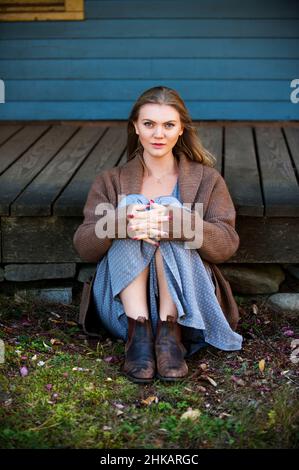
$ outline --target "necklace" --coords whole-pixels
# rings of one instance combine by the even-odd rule
[[[162,183],[161,179],[165,176],[169,175],[167,174],[172,174],[168,172],[169,173],[166,173],[162,175],[159,177],[154,176],[153,174],[148,176],[153,176],[158,183],[161,184],[162,184]]]

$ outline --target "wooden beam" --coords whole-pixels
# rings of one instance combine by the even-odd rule
[[[82,217],[60,217],[53,216],[49,217],[1,217],[2,243],[2,263],[35,263],[58,262],[82,262],[73,247],[73,237],[77,228],[82,222]],[[237,216],[236,229],[240,237],[240,246],[237,252],[228,262],[233,263],[299,263],[299,218],[274,217],[276,218]]]

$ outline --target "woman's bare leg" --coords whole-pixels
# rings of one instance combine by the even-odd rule
[[[149,312],[147,298],[147,283],[149,272],[149,266],[147,266],[128,286],[119,293],[120,298],[122,302],[126,315],[131,318],[135,320],[140,316],[146,317],[146,319],[149,319]]]
[[[158,281],[159,297],[159,307],[160,319],[166,322],[168,314],[176,319],[177,319],[177,309],[175,304],[173,301],[168,288],[167,280],[165,275],[163,263],[163,259],[159,247],[156,251],[155,256],[156,269]]]

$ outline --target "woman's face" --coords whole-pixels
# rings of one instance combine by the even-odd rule
[[[144,149],[144,156],[161,157],[167,155],[172,155],[172,150],[178,140],[179,136],[183,134],[183,128],[180,119],[180,115],[174,107],[168,105],[152,104],[145,104],[140,109],[138,120],[134,122],[135,130],[139,137],[141,143]],[[154,147],[155,143],[165,144],[160,147]]]

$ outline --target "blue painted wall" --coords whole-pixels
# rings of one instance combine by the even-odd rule
[[[85,21],[61,22],[24,22],[0,23],[0,78],[5,81],[6,103],[0,105],[0,120],[126,120],[133,103],[142,91],[157,84],[175,88],[184,99],[194,120],[299,120],[299,104],[290,102],[290,82],[299,76],[299,0],[251,0],[243,3],[238,0],[161,0],[157,1],[85,0]]]

